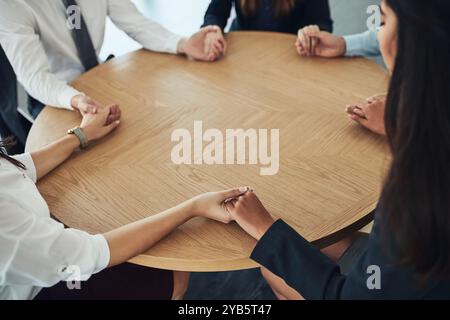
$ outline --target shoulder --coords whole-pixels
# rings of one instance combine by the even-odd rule
[[[0,0],[0,9],[1,9],[0,13],[2,16],[5,15],[9,15],[17,13],[23,13],[29,10],[30,9],[27,3],[23,0]]]

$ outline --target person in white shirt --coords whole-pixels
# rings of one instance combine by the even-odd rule
[[[349,57],[358,56],[364,56],[371,57],[380,55],[380,48],[376,30],[371,30],[358,34],[341,37],[322,30],[316,25],[312,25],[299,30],[296,46],[299,55],[305,57],[314,57],[333,58],[345,56]],[[360,103],[348,105],[346,111],[350,119],[359,123],[368,129],[377,134],[385,136],[386,132],[384,125],[384,114],[386,99],[386,94],[377,94]]]
[[[144,17],[130,0],[0,0],[0,43],[12,65],[20,83],[24,86],[27,92],[37,103],[36,111],[32,106],[32,114],[35,118],[44,105],[84,112],[95,112],[101,105],[81,92],[67,84],[84,72],[98,64],[98,57],[104,41],[106,18],[110,17],[113,23],[148,50],[176,54],[184,54],[194,59],[206,61],[213,61],[220,57],[223,45],[219,43],[211,50],[205,51],[205,38],[208,33],[221,31],[214,27],[204,28],[189,38],[184,38],[169,31],[157,23]],[[77,26],[76,13],[80,13]]]
[[[172,278],[165,285],[161,279],[167,279],[167,271],[148,278],[145,274],[159,271],[151,269],[141,270],[145,267],[120,268],[126,261],[148,249],[178,226],[196,216],[201,216],[229,223],[230,219],[222,204],[226,200],[245,193],[247,188],[232,189],[228,191],[207,193],[194,198],[164,212],[145,219],[103,234],[92,235],[80,230],[65,228],[63,224],[51,218],[48,206],[36,187],[35,183],[68,158],[81,144],[102,138],[116,128],[120,122],[120,109],[116,106],[100,108],[96,114],[85,114],[79,128],[86,139],[80,139],[79,135],[69,134],[39,151],[9,158],[3,149],[4,143],[0,144],[0,299],[27,299],[55,297],[59,299],[74,298],[125,299],[129,298],[144,299],[149,297],[158,298],[169,298],[177,295],[176,283],[172,286]],[[74,271],[78,271],[81,288],[70,290],[65,281],[73,281]],[[138,276],[132,276],[135,272],[139,272]],[[83,290],[86,286],[90,290]],[[57,294],[52,294],[55,289]],[[164,291],[167,296],[162,296]]]

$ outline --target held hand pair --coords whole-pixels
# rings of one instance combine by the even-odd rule
[[[223,36],[221,29],[217,26],[208,26],[203,28],[198,32],[191,36],[190,38],[181,40],[178,46],[178,54],[185,54],[189,57],[195,60],[206,61],[210,62],[214,61],[218,59],[226,53],[226,42]]]
[[[272,225],[275,221],[256,195],[252,189],[248,188],[246,192],[240,196],[229,200],[224,205],[227,211],[233,220],[237,222],[240,227],[255,239],[259,241]]]
[[[235,221],[251,236],[257,240],[261,239],[274,222],[274,220],[253,191],[248,187],[242,187],[226,191],[207,193],[196,197],[192,200],[194,204],[193,209],[194,214],[218,221],[224,223],[228,223]]]
[[[80,112],[83,116],[80,126],[69,130],[67,133],[75,135],[79,140],[81,149],[85,149],[89,144],[91,142],[103,138],[119,126],[121,115],[121,108],[116,104],[105,107],[99,107],[93,112],[86,113]]]
[[[322,31],[320,29],[317,25],[310,25],[299,30],[297,40],[295,44],[297,51],[300,56],[307,57],[315,56],[329,58],[339,57],[345,55],[346,49],[346,44],[343,37],[336,36],[328,32]]]

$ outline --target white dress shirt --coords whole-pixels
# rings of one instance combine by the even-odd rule
[[[85,71],[80,59],[67,22],[66,11],[62,0],[0,0],[0,42],[15,71],[19,81],[30,95],[44,104],[56,107],[71,109],[71,99],[80,92],[66,84],[73,80]],[[113,23],[148,50],[160,52],[175,53],[181,37],[167,30],[157,23],[144,17],[130,0],[77,0],[92,39],[97,55],[100,53],[104,39],[106,18],[110,17]]]
[[[26,165],[27,170],[23,171],[5,160],[0,158],[0,300],[9,299],[33,299],[43,287],[50,287],[61,281],[72,281],[78,274],[81,280],[86,280],[92,275],[106,268],[109,263],[110,256],[109,247],[105,238],[101,235],[91,235],[82,231],[71,229],[65,229],[63,225],[50,217],[49,208],[36,187],[36,172],[32,157],[28,154],[14,157]]]

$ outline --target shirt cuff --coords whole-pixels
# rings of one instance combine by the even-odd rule
[[[346,51],[345,55],[349,57],[358,55],[359,52],[361,52],[361,35],[357,34],[359,35],[354,35],[344,36],[344,40],[346,44]]]
[[[344,38],[346,45],[346,57],[361,56],[376,56],[380,55],[380,50],[378,41],[377,36],[377,30],[369,30],[359,34],[344,36]]]
[[[274,249],[274,245],[278,243],[280,239],[274,239],[280,235],[285,235],[286,227],[287,229],[287,224],[283,220],[279,219],[274,223],[272,225],[258,242],[256,246],[251,254],[251,259],[263,265],[264,265],[264,260],[269,256],[271,256],[272,252],[268,252],[267,248]]]
[[[94,274],[99,272],[107,268],[109,264],[110,260],[110,250],[107,241],[103,235],[98,234],[98,235],[93,236],[93,241],[98,251],[97,258],[97,262],[96,267],[93,272]]]
[[[178,35],[173,34],[175,35],[169,37],[167,40],[166,44],[167,50],[168,53],[177,54],[178,54],[178,46],[180,42],[181,41],[186,38]]]
[[[20,155],[16,155],[11,158],[13,158],[24,164],[26,168],[24,171],[27,176],[35,183],[37,182],[37,175],[35,166],[34,162],[30,153],[25,153]]]
[[[73,111],[74,110],[72,106],[71,105],[71,101],[74,96],[78,95],[82,95],[84,94],[80,92],[72,87],[68,86],[64,91],[59,94],[58,99],[60,107]]]

